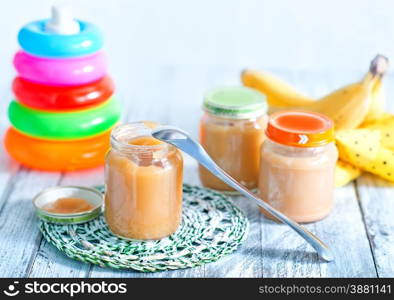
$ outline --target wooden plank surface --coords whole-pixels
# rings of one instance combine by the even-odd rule
[[[377,178],[371,175],[366,175],[357,180],[358,192],[364,220],[369,240],[374,256],[377,272],[379,277],[394,277],[394,220],[393,216],[394,208],[394,184],[388,182]]]
[[[61,177],[59,173],[48,173],[29,170],[22,168],[17,174],[13,180],[12,187],[8,189],[7,197],[4,197],[4,203],[1,211],[0,226],[0,265],[1,275],[5,277],[25,277],[29,274],[36,255],[42,237],[38,230],[37,223],[37,218],[32,205],[32,197],[47,187],[57,185]]]
[[[342,188],[336,189],[335,204],[333,211],[328,217],[321,221],[315,223],[315,233],[328,244],[331,246],[335,256],[335,262],[320,264],[321,270],[321,277],[376,277],[376,272],[371,250],[365,230],[364,222],[359,205],[354,185],[352,183]]]
[[[356,181],[357,192],[361,207],[363,220],[368,235],[370,246],[373,252],[374,260],[378,276],[381,277],[394,277],[394,223],[394,184],[378,178],[370,174],[366,174]],[[385,84],[387,99],[387,110],[394,113],[394,104],[393,100],[394,90],[394,74],[389,74],[385,80]]]

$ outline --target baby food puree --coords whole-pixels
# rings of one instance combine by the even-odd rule
[[[65,198],[60,198],[55,201],[56,202],[50,203],[49,203],[43,206],[43,209],[49,212],[54,213],[66,214],[77,213],[88,211],[93,209],[95,205],[93,205],[86,200],[84,199],[72,197],[67,197]]]
[[[335,165],[338,157],[337,149],[334,142],[333,122],[328,118],[317,113],[294,111],[286,111],[273,114],[269,120],[266,132],[267,138],[261,149],[261,157],[259,187],[260,197],[284,214],[294,220],[300,222],[309,222],[318,220],[328,215],[333,204],[334,180]]]

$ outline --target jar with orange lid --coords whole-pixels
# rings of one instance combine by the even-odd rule
[[[334,135],[333,122],[324,115],[310,112],[298,111],[285,111],[271,114],[266,131],[267,138],[262,146],[261,155],[259,186],[260,198],[269,203],[275,208],[297,222],[310,222],[320,220],[329,214],[333,205],[334,191],[334,171],[338,156],[337,149],[334,143]]]
[[[105,173],[106,192],[105,197],[105,218],[109,228],[113,233],[122,237],[133,239],[159,239],[174,233],[177,229],[181,222],[182,200],[183,161],[182,154],[175,147],[155,139],[151,135],[151,128],[154,124],[147,122],[140,122],[118,126],[111,132],[111,149],[106,158]]]
[[[252,89],[244,87],[224,87],[210,90],[205,94],[203,107],[204,113],[200,122],[200,143],[215,162],[235,179],[249,189],[257,189],[259,171],[260,153],[260,148],[265,136],[264,132],[268,118],[266,114],[267,107],[264,95]],[[225,192],[234,192],[233,189],[212,174],[202,166],[199,166],[199,174],[202,184],[206,187]]]

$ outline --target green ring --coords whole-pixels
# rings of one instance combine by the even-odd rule
[[[32,109],[23,105],[15,100],[11,101],[8,108],[8,113],[9,119],[14,128],[25,134],[33,137],[45,139],[60,140],[81,139],[97,135],[111,128],[119,121],[121,111],[119,102],[114,97],[102,104],[85,110],[66,112],[51,112]]]

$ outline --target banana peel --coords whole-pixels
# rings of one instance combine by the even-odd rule
[[[389,181],[394,182],[394,151],[383,146],[381,142],[381,131],[374,129],[364,129],[345,130],[338,132],[336,136],[336,142],[338,149],[340,159],[360,168],[361,169],[379,176]]]
[[[360,176],[362,172],[360,168],[367,170],[391,181],[390,170],[390,164],[384,164],[384,161],[389,162],[393,161],[394,155],[392,152],[394,149],[394,115],[383,112],[380,116],[379,120],[362,126],[362,128],[351,131],[341,131],[337,133],[337,143],[342,160],[338,160],[335,177],[336,187],[341,187],[352,181]],[[374,162],[378,162],[379,167],[379,160],[382,165],[377,170]],[[359,146],[359,141],[365,146]],[[355,165],[347,162],[352,161]],[[353,143],[353,146],[348,145]],[[369,158],[366,160],[362,158]],[[373,149],[372,153],[370,148]],[[368,148],[366,146],[368,142]]]
[[[382,146],[383,146],[389,149],[394,150],[394,115],[388,114],[384,114],[382,118],[382,119],[377,122],[363,126],[364,129],[377,130],[380,132],[381,136],[381,140]]]
[[[354,180],[360,176],[362,172],[360,169],[352,165],[341,160],[338,160],[335,170],[335,187],[340,187],[344,186],[350,182]]]

